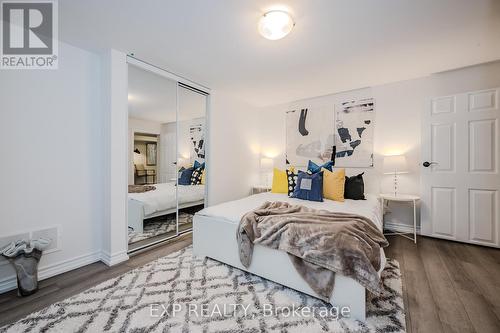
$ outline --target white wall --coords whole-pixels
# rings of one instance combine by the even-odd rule
[[[99,260],[102,240],[103,206],[103,136],[101,86],[101,59],[96,55],[63,43],[59,43],[59,70],[2,70],[0,74],[0,155],[2,159],[0,168],[0,237],[59,225],[60,237],[59,250],[42,256],[39,275],[43,278]],[[14,270],[2,261],[0,265],[0,291],[15,287]]]
[[[102,55],[104,85],[102,90],[103,96],[102,102],[104,107],[101,118],[104,126],[102,145],[105,147],[104,151],[102,167],[104,171],[104,179],[102,187],[104,220],[101,227],[102,239],[101,260],[108,265],[113,265],[128,259],[127,251],[128,247],[128,222],[127,201],[128,191],[127,187],[128,181],[128,120],[127,101],[128,85],[128,72],[125,53],[110,49]]]
[[[259,116],[258,109],[220,91],[212,91],[211,100],[211,108],[208,121],[209,122],[207,158],[208,205],[213,205],[225,201],[237,199],[249,195],[251,190],[251,186],[258,181],[259,141]]]
[[[374,168],[362,169],[348,169],[347,174],[354,174],[362,171],[366,172],[366,183],[367,192],[390,192],[392,185],[392,176],[382,175],[382,165],[383,155],[402,153],[407,156],[410,173],[399,177],[399,181],[401,192],[419,194],[420,190],[420,173],[421,163],[427,158],[421,156],[420,142],[421,138],[421,113],[427,111],[428,101],[431,97],[447,95],[474,90],[478,90],[500,86],[500,62],[491,63],[433,75],[422,78],[399,82],[294,102],[260,109],[259,136],[261,140],[259,144],[264,154],[275,158],[275,166],[284,167],[284,155],[286,134],[285,129],[285,111],[303,106],[314,104],[333,104],[347,97],[374,97],[376,101],[376,113],[374,143],[374,151],[375,155]],[[386,222],[393,224],[412,224],[412,216],[410,210],[402,204],[394,204],[390,207],[392,212],[386,216]]]

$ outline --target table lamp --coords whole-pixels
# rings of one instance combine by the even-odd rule
[[[398,184],[398,175],[408,173],[407,168],[406,157],[403,155],[393,155],[389,156],[384,156],[383,167],[383,174],[394,175],[394,196],[397,196]]]
[[[265,183],[264,185],[268,186],[271,184],[270,177],[273,170],[274,163],[273,159],[269,158],[261,158],[260,161],[260,170],[261,174],[264,179]]]

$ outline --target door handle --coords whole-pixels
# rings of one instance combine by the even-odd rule
[[[435,162],[431,162],[425,161],[424,163],[423,161],[423,166],[426,167],[428,167],[432,165],[436,165],[439,163]]]

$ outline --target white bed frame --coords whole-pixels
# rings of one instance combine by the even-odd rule
[[[134,229],[134,232],[143,233],[143,223],[144,219],[152,218],[169,214],[174,213],[178,210],[176,207],[170,209],[157,212],[150,215],[145,216],[144,213],[143,203],[137,200],[129,198],[128,203],[128,225]],[[199,201],[184,203],[178,205],[178,209],[182,209],[204,204],[205,200],[199,200]]]
[[[193,221],[193,254],[198,257],[208,257],[291,288],[315,297],[319,297],[295,270],[286,252],[276,250],[255,244],[251,266],[248,269],[241,265],[236,237],[238,224],[222,219],[195,214]],[[352,279],[336,273],[334,291],[330,303],[340,308],[346,306],[350,308],[350,317],[364,322],[366,318],[365,297],[365,288]],[[382,264],[385,265],[385,257],[384,255]]]

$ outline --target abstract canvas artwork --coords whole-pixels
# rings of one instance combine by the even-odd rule
[[[286,153],[287,163],[296,166],[306,166],[309,160],[319,163],[329,161],[332,157],[334,141],[334,109],[332,105],[331,107],[311,107],[298,110],[294,110],[286,112]]]
[[[286,116],[286,163],[296,166],[306,166],[309,160],[318,163],[323,163],[332,159],[332,154],[335,154],[335,166],[342,167],[373,167],[373,141],[375,113],[375,103],[373,98],[363,99],[346,101],[334,106],[312,107],[287,111]]]
[[[375,105],[373,97],[359,100],[347,101],[335,106],[335,134],[336,156],[336,166],[343,167],[373,167],[373,144],[375,111]]]
[[[192,125],[189,127],[190,139],[192,144],[191,149],[192,147],[191,156],[192,156],[199,161],[205,158],[205,147],[204,128],[204,124],[200,122]]]

